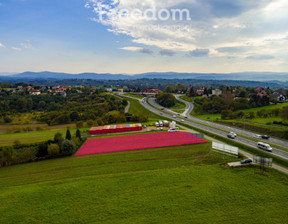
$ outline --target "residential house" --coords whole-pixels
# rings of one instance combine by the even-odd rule
[[[31,95],[40,95],[41,94],[40,90],[30,90],[29,93]]]

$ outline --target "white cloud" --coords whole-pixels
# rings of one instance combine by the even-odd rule
[[[194,52],[201,54],[196,49],[209,49],[208,55],[221,57],[236,56],[246,58],[256,53],[262,55],[270,55],[273,51],[273,55],[283,51],[283,48],[288,48],[288,42],[284,40],[288,35],[288,16],[286,12],[288,11],[288,2],[285,0],[276,0],[272,2],[269,0],[249,1],[245,0],[224,0],[220,1],[210,0],[134,0],[87,0],[87,7],[92,8],[96,15],[94,20],[108,27],[107,29],[116,34],[122,34],[132,37],[132,43],[156,47],[165,50],[187,52],[188,55]],[[113,17],[113,10],[121,10],[125,9],[129,12],[138,9],[144,12],[148,9],[156,9],[156,12],[164,8],[168,10],[175,9],[189,9],[191,20],[173,20],[170,18],[167,20],[148,20],[124,13],[125,16],[119,17]],[[99,10],[102,6],[103,20],[99,20]],[[273,40],[273,44],[269,40]]]
[[[15,47],[11,47],[11,49],[17,51],[21,51],[23,49]]]
[[[5,45],[0,42],[0,47],[5,48]]]
[[[133,52],[141,50],[143,48],[137,47],[122,47],[124,48],[120,48],[120,49],[128,51],[135,51]]]
[[[23,48],[27,49],[32,48],[32,45],[30,41],[28,40],[26,40],[26,41],[20,44]]]
[[[147,48],[137,47],[122,47],[124,48],[120,48],[120,49],[128,51],[139,52],[145,54],[151,54],[155,53],[151,50]]]

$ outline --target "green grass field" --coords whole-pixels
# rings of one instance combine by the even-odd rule
[[[133,93],[124,93],[123,96],[125,96],[125,95],[140,99],[143,99],[144,97],[145,96]]]
[[[143,107],[139,101],[135,99],[127,98],[123,97],[127,100],[130,101],[130,105],[129,110],[128,112],[132,114],[142,114],[148,117],[149,117],[150,120],[162,120],[162,117],[159,115],[155,114],[148,110],[144,107]]]
[[[0,146],[9,146],[13,145],[14,141],[19,140],[21,144],[28,144],[32,143],[45,141],[51,139],[53,139],[55,134],[58,132],[62,133],[64,138],[67,130],[64,128],[62,129],[46,131],[43,131],[23,133],[5,134],[0,134]],[[71,134],[75,134],[77,129],[75,127],[74,129],[70,129],[71,133]],[[82,131],[86,130],[85,128],[83,129],[79,129]]]
[[[176,99],[176,104],[172,107],[171,107],[168,109],[175,110],[179,110],[180,109],[185,110],[186,106],[185,104],[177,100]]]
[[[246,113],[253,112],[257,115],[256,113],[261,110],[265,109],[266,110],[277,109],[277,108],[281,109],[284,107],[288,106],[288,103],[282,103],[284,104],[279,104],[266,106],[255,108],[240,110]],[[256,117],[255,119],[245,119],[245,122],[252,122],[262,124],[266,124],[270,122],[272,123],[274,120],[277,121],[281,121],[281,119],[280,117],[276,117],[260,118]],[[218,119],[221,120],[221,114],[211,114],[199,115],[193,114],[195,117],[206,120],[214,120]],[[241,121],[241,119],[238,120]]]
[[[0,223],[118,223],[206,223],[263,223],[287,223],[288,219],[287,207],[288,203],[288,177],[272,170],[264,175],[257,174],[259,168],[239,168],[235,169],[221,168],[220,164],[233,159],[210,151],[210,143],[204,144],[132,151],[49,160],[0,169]]]

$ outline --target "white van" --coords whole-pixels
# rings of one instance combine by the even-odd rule
[[[156,127],[159,127],[159,123],[157,121],[155,124]]]
[[[272,148],[269,144],[264,143],[260,142],[258,142],[257,145],[258,148],[261,149],[266,150],[270,152],[272,152],[273,149]]]

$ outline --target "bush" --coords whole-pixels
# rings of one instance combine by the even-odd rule
[[[87,127],[92,127],[94,125],[94,121],[92,120],[88,120],[87,123]]]
[[[30,126],[25,126],[27,127],[23,127],[22,130],[25,132],[29,132],[33,131],[33,128]]]
[[[9,116],[5,116],[4,118],[4,122],[7,123],[11,123],[12,121],[12,120]]]
[[[48,150],[48,154],[51,155],[59,154],[60,150],[60,149],[59,145],[55,144],[51,144],[50,146],[49,144]]]
[[[45,157],[48,153],[48,143],[46,142],[41,143],[38,147],[38,149],[36,155],[38,158],[41,157]]]
[[[80,145],[81,141],[78,137],[74,136],[73,136],[71,140],[77,147]]]
[[[16,155],[16,153],[14,149],[13,148],[9,148],[1,149],[0,147],[0,166],[2,166],[2,167],[11,165],[15,163]]]
[[[99,117],[96,121],[99,126],[100,126],[104,125],[104,121],[100,118]]]
[[[17,163],[22,163],[31,162],[33,161],[35,157],[35,153],[33,149],[29,148],[24,148],[24,150],[19,150],[17,154],[18,154],[17,157]]]
[[[84,124],[83,121],[79,121],[77,122],[76,123],[76,127],[79,128],[83,128]]]
[[[61,149],[61,152],[65,154],[72,154],[76,148],[75,144],[71,141],[66,139],[66,140],[63,141]]]
[[[40,126],[36,127],[36,131],[43,131],[44,129],[44,127],[38,127]]]

